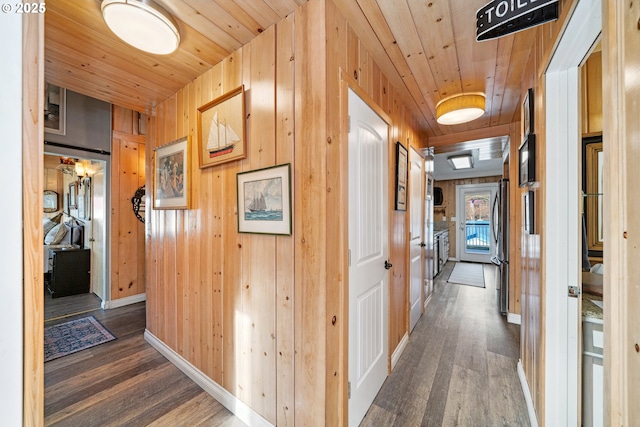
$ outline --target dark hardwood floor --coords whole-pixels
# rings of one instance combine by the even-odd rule
[[[519,353],[519,326],[510,324],[498,313],[494,284],[496,272],[494,266],[485,266],[486,289],[446,283],[454,264],[450,261],[436,281],[434,296],[410,337],[409,343],[392,373],[383,386],[361,425],[366,426],[529,426],[527,411],[516,370]],[[69,304],[62,304],[58,315],[52,308],[45,326],[92,314],[119,339],[45,363],[45,426],[216,426],[234,427],[245,425],[164,358],[143,339],[145,324],[145,304],[141,303],[106,311],[98,309],[69,317],[59,313],[87,311],[79,304],[69,308]]]
[[[45,363],[45,426],[96,426],[213,426],[240,427],[244,424],[143,340],[145,325],[145,302],[106,311],[99,309],[68,317],[52,315],[55,320],[46,322],[46,326],[85,316],[92,315],[116,336],[116,340]]]
[[[517,364],[519,357],[519,326],[507,323],[505,318],[499,314],[496,297],[495,284],[497,269],[491,265],[484,265],[486,289],[446,283],[455,263],[450,261],[436,280],[434,295],[425,312],[410,336],[409,343],[393,371],[385,382],[360,426],[448,426],[529,426],[527,409],[517,372]]]

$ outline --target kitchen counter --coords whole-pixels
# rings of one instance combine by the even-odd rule
[[[583,320],[592,319],[603,320],[603,310],[592,301],[603,301],[602,295],[600,296],[586,292],[583,292],[582,299],[582,314]]]

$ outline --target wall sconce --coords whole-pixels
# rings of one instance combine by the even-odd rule
[[[78,185],[80,189],[87,179],[90,183],[89,169],[89,165],[85,165],[83,161],[76,161],[75,166],[75,172],[78,178]]]

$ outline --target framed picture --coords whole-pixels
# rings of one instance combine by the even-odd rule
[[[77,209],[77,199],[78,193],[77,182],[75,181],[69,184],[68,208],[69,210],[73,209]]]
[[[49,83],[45,83],[44,112],[44,131],[50,133],[65,135],[66,129],[66,89],[60,87]]]
[[[54,191],[50,190],[45,190],[44,195],[43,204],[45,213],[50,213],[58,211],[58,193]]]
[[[519,148],[519,186],[523,187],[535,182],[535,171],[536,163],[535,155],[536,151],[535,142],[535,134],[528,134]]]
[[[238,231],[242,233],[274,234],[279,235],[290,235],[292,230],[291,207],[290,164],[281,165],[237,174]]]
[[[534,192],[530,190],[524,193],[524,224],[525,232],[529,234],[535,234],[534,212]]]
[[[526,137],[531,134],[534,128],[534,107],[533,103],[534,99],[533,94],[533,89],[529,87],[525,96],[522,106],[522,114],[524,137]]]
[[[245,120],[244,91],[244,86],[240,87],[198,108],[197,119],[198,151],[200,168],[212,166],[247,157],[246,156]]]
[[[155,148],[154,163],[154,180],[153,205],[154,209],[188,209],[189,205],[189,137],[184,137],[174,141],[170,142],[162,146]]]
[[[396,163],[395,210],[406,211],[407,189],[407,178],[408,156],[408,150],[398,141],[396,144]]]

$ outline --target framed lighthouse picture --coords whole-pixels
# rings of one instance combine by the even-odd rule
[[[286,235],[290,235],[292,226],[291,213],[290,163],[267,168],[238,173],[237,178],[238,228],[238,233],[248,233]]]
[[[198,108],[197,119],[197,124],[199,156],[199,164],[200,168],[208,167],[247,157],[246,156],[245,120],[244,91],[244,85],[229,92]]]

